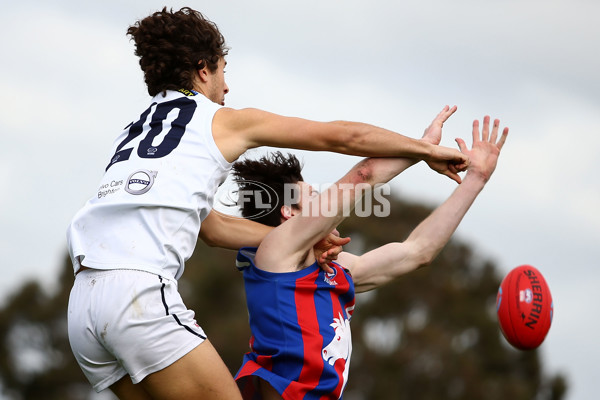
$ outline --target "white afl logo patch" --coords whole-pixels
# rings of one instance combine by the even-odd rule
[[[125,186],[125,191],[131,194],[136,195],[140,195],[148,192],[153,185],[157,173],[156,171],[140,170],[133,173],[127,178],[127,182]]]
[[[533,294],[531,290],[532,289],[527,288],[526,290],[522,291],[520,291],[519,295],[521,303],[522,302],[531,303],[533,299]]]

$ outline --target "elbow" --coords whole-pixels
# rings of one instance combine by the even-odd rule
[[[412,257],[414,261],[415,269],[419,269],[428,266],[432,264],[435,258],[437,253],[433,251],[431,246],[423,245],[418,246],[413,246],[413,252]]]
[[[223,226],[224,222],[220,221],[220,219],[216,219],[211,215],[209,220],[208,218],[204,221],[202,225],[199,233],[199,237],[207,246],[212,247],[224,247],[224,235]],[[220,223],[215,224],[216,220]]]
[[[417,268],[419,269],[431,265],[435,257],[425,254],[419,261]]]
[[[436,246],[432,244],[429,244],[429,245],[423,248],[421,259],[421,266],[427,266],[432,264],[439,254],[443,248],[443,246]]]
[[[218,247],[218,244],[214,236],[201,231],[199,235],[199,237],[207,246],[212,247]]]
[[[350,177],[351,183],[356,184],[366,183],[367,184],[373,184],[374,174],[374,160],[369,158],[360,161],[354,168],[354,173]]]
[[[204,240],[204,243],[209,247],[213,248],[217,247],[220,247],[217,243],[216,241],[212,240]]]

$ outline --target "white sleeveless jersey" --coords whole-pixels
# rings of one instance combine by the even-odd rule
[[[115,141],[110,159],[96,195],[76,214],[67,231],[69,250],[76,273],[82,264],[95,269],[137,269],[176,279],[183,273],[184,263],[193,254],[202,221],[210,211],[214,194],[220,184],[224,181],[231,166],[224,158],[215,143],[212,134],[212,122],[215,112],[221,107],[200,94],[167,91],[166,98],[159,94],[153,98],[151,106],[143,112],[138,121],[129,125]]]

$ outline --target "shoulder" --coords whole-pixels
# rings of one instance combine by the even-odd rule
[[[256,130],[256,126],[260,120],[259,110],[253,109],[244,109],[238,110],[221,106],[215,113],[212,122],[212,132],[215,142],[226,159],[230,162],[235,160],[250,148],[255,147],[252,137],[252,132]]]
[[[221,106],[215,115],[214,123],[220,128],[239,131],[248,130],[276,115],[271,113],[254,108],[249,108],[237,109]]]
[[[347,252],[341,251],[343,252],[339,253],[336,262],[340,267],[350,272],[351,273],[355,266],[359,258],[359,256]]]

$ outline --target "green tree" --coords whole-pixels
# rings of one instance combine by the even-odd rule
[[[471,246],[453,239],[430,266],[409,274],[381,288],[358,296],[352,321],[353,353],[349,381],[344,398],[348,400],[375,399],[520,399],[561,400],[567,392],[567,380],[562,376],[546,376],[537,351],[518,351],[509,346],[499,333],[495,313],[495,296],[501,280],[493,263],[477,254]],[[69,292],[73,281],[71,262],[66,258],[54,293],[48,294],[35,282],[27,282],[6,303],[0,311],[0,384],[7,398],[18,400],[73,400],[94,399],[93,393],[71,354],[66,332],[66,313]],[[208,247],[200,242],[179,284],[182,296],[234,374],[248,348],[249,331],[242,278],[234,265],[235,252]],[[432,211],[428,208],[392,198],[391,215],[385,218],[348,218],[339,230],[354,239],[346,250],[362,252],[394,240],[403,240],[415,226]]]
[[[69,293],[73,278],[72,268],[69,259],[66,258],[58,280],[58,290],[48,295],[36,281],[26,282],[14,295],[9,298],[0,313],[0,385],[4,397],[19,400],[39,399],[58,400],[74,400],[85,399],[90,389],[71,352],[67,334],[67,306]]]

